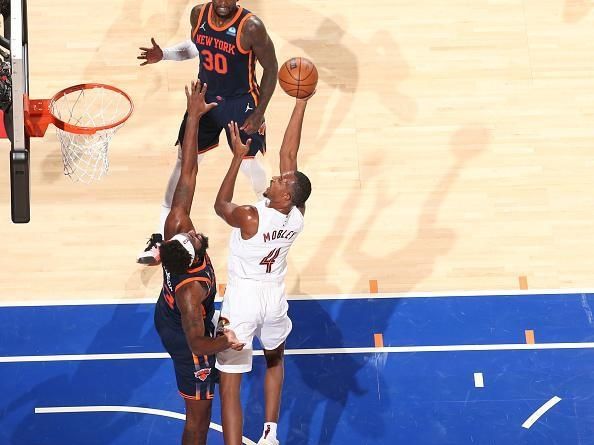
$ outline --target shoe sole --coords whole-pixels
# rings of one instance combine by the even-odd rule
[[[158,261],[153,258],[139,258],[138,260],[137,258],[137,263],[149,266],[155,266],[160,264],[160,261]]]

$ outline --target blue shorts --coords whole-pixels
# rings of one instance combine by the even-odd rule
[[[155,325],[163,345],[173,360],[174,367],[178,390],[180,394],[183,398],[194,400],[210,400],[214,398],[215,390],[215,384],[217,384],[219,375],[215,367],[215,355],[205,356],[197,356],[192,353],[187,343],[185,335],[181,326],[174,326],[159,314],[158,304],[155,313]]]
[[[218,103],[217,107],[213,109],[202,117],[199,124],[198,137],[198,153],[202,154],[218,146],[220,133],[224,128],[229,146],[231,148],[231,144],[227,126],[230,121],[236,121],[240,127],[246,119],[252,113],[256,106],[254,97],[250,94],[233,98],[222,98],[212,99]],[[248,139],[252,139],[249,151],[245,158],[254,158],[259,151],[264,154],[266,150],[266,140],[265,135],[261,135],[257,132],[250,135],[242,131],[240,133],[241,140],[245,143]],[[179,130],[177,144],[182,145],[186,124],[187,113],[186,111]]]

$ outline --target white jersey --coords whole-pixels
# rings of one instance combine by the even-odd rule
[[[286,215],[274,209],[268,207],[269,200],[265,199],[255,204],[259,216],[258,231],[252,238],[246,240],[242,238],[240,228],[233,228],[230,241],[228,268],[229,279],[247,279],[268,282],[283,282],[287,269],[287,263],[286,259],[289,249],[303,228],[304,224],[304,216],[296,206]]]

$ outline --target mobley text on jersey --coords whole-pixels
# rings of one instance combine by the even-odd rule
[[[280,230],[276,231],[275,229],[275,231],[272,232],[272,236],[270,232],[263,233],[264,242],[265,242],[277,239],[286,239],[291,240],[296,234],[297,236],[298,232],[285,230]]]

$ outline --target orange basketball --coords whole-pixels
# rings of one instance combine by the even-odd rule
[[[308,59],[300,57],[296,57],[290,59],[283,64],[280,69],[278,75],[279,83],[282,89],[290,96],[298,98],[304,98],[312,94],[316,88],[318,80],[318,73],[314,64]]]

